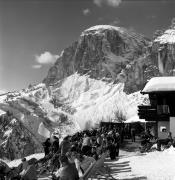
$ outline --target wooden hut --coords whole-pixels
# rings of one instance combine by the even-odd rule
[[[157,130],[156,135],[160,138],[162,139],[167,138],[167,132],[171,132],[172,133],[172,137],[175,137],[175,77],[154,77],[149,81],[141,92],[143,94],[147,94],[149,95],[150,105],[142,105],[138,106],[138,112],[139,118],[144,119],[147,121],[156,121]]]

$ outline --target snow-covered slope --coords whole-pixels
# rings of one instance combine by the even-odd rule
[[[29,136],[33,138],[33,143],[35,144],[43,142],[45,138],[50,137],[51,133],[56,132],[61,137],[65,136],[65,135],[74,133],[77,131],[96,126],[101,121],[114,121],[118,122],[123,121],[137,114],[137,105],[147,101],[147,97],[142,95],[138,92],[132,95],[128,95],[122,91],[124,84],[122,83],[115,84],[89,78],[89,76],[76,74],[74,74],[58,82],[52,86],[48,87],[42,84],[17,92],[8,93],[1,96],[0,109],[7,112],[7,111],[11,112],[14,119],[22,125],[21,130],[29,133]],[[6,125],[1,136],[1,146],[7,147],[7,143],[16,133],[10,125],[13,119],[10,119]],[[15,149],[19,149],[18,145],[14,145]],[[20,134],[19,136],[19,142],[21,139]],[[17,156],[14,153],[13,156]]]
[[[79,125],[82,130],[88,126],[94,126],[101,121],[123,121],[137,114],[137,105],[143,102],[143,99],[139,98],[135,101],[137,95],[132,97],[123,92],[124,85],[123,83],[115,84],[89,78],[87,75],[81,76],[76,73],[67,78],[63,81],[61,87],[57,87],[55,86],[52,90],[54,95],[58,97],[59,95],[59,99],[62,103],[67,104],[74,110],[73,118]],[[138,91],[136,94],[143,97]]]

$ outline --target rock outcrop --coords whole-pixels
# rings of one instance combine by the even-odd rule
[[[20,121],[16,119],[6,115],[1,117],[0,125],[1,129],[0,138],[1,143],[0,146],[0,158],[6,158],[12,160],[16,158],[19,158],[24,157],[28,155],[33,154],[38,152],[42,152],[43,149],[41,144],[33,134],[26,128],[25,127]]]
[[[175,27],[173,28],[172,26],[172,28],[167,30],[160,36],[159,36],[154,40],[150,49],[150,57],[152,61],[156,64],[159,70],[161,76],[174,76],[175,74]]]
[[[105,81],[112,82],[125,82],[125,90],[128,92],[133,92],[138,90],[142,88],[146,81],[144,72],[147,66],[143,66],[144,62],[145,64],[144,57],[146,53],[146,48],[149,44],[149,40],[143,36],[134,32],[129,31],[123,28],[106,25],[98,25],[100,26],[95,26],[88,29],[83,32],[77,42],[74,43],[69,47],[64,50],[54,65],[49,71],[47,76],[43,82],[49,85],[53,84],[58,81],[76,72],[83,74],[88,74],[92,78],[97,79],[101,79]]]

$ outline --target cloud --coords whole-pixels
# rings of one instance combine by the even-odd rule
[[[103,2],[103,0],[93,0],[93,3],[97,5],[99,7],[101,7]]]
[[[132,26],[128,27],[127,29],[132,32],[136,32],[136,29]]]
[[[39,69],[43,66],[40,64],[35,64],[37,65],[32,65],[32,68],[35,69]]]
[[[93,0],[93,3],[99,7],[101,7],[103,5],[107,5],[113,7],[118,7],[122,1],[123,0]]]
[[[99,16],[98,21],[103,21],[104,19],[104,17],[100,17]]]
[[[42,54],[40,55],[35,55],[35,58],[36,62],[42,65],[45,64],[51,64],[55,63],[59,56],[60,55],[54,55],[47,51]]]
[[[157,18],[157,16],[155,15],[149,15],[145,18],[153,20]]]
[[[88,9],[84,9],[83,12],[84,15],[87,16],[91,13],[90,9],[86,8]]]
[[[114,21],[111,22],[110,25],[117,26],[120,24],[120,19],[119,18],[115,18]]]

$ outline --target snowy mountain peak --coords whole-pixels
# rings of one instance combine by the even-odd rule
[[[112,82],[119,83],[117,82],[125,83],[125,89],[127,89],[127,92],[133,92],[141,89],[144,83],[140,81],[142,74],[142,68],[135,67],[137,63],[133,63],[138,59],[143,57],[143,53],[145,52],[145,48],[149,43],[148,39],[138,33],[130,31],[124,28],[107,25],[97,25],[83,31],[81,35],[77,41],[63,51],[61,55],[54,65],[50,69],[47,76],[43,82],[49,85],[53,84],[77,72],[82,75],[87,74],[92,78],[99,80],[103,80],[107,82]],[[134,88],[132,88],[131,84],[136,84]]]
[[[123,28],[109,25],[95,25],[97,26],[93,26],[89,28],[84,31],[86,33],[92,31],[100,32],[102,30],[113,30],[120,31],[122,33],[123,32]]]
[[[166,43],[171,44],[175,44],[175,29],[169,29],[165,31],[164,34],[158,37],[153,41],[155,42],[159,42],[161,44],[168,44]]]

